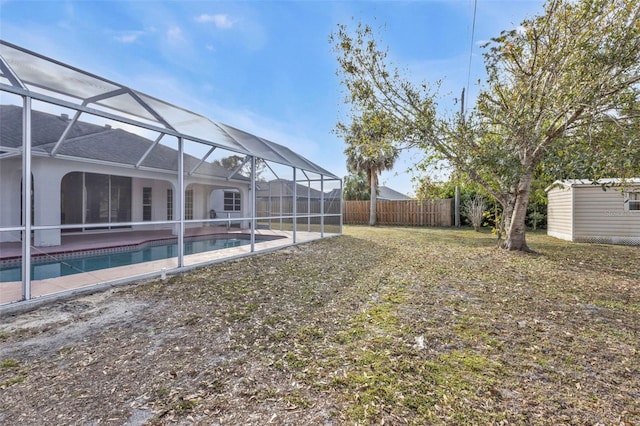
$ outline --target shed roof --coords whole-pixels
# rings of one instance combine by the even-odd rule
[[[0,89],[21,95],[28,95],[34,98],[83,111],[209,145],[216,146],[247,155],[252,155],[274,162],[306,170],[335,179],[340,179],[335,175],[282,145],[215,121],[196,113],[145,94],[128,87],[17,46],[0,39]]]
[[[590,187],[613,186],[623,186],[625,185],[634,186],[640,185],[640,178],[630,178],[626,179],[616,178],[608,178],[604,179],[599,179],[595,181],[586,179],[575,179],[557,180],[547,187],[544,192],[547,192],[556,187],[572,188],[577,187]]]

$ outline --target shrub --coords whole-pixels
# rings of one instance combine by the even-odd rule
[[[486,207],[485,201],[481,196],[475,195],[474,197],[465,201],[462,206],[462,212],[472,224],[474,230],[478,231],[482,225],[484,214]]]

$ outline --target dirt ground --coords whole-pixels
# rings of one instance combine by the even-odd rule
[[[0,317],[0,425],[188,425],[495,424],[640,425],[640,276],[637,271],[638,248],[573,245],[543,236],[530,236],[536,255],[506,254],[496,250],[492,236],[466,231],[350,227],[343,236],[204,268],[182,275],[117,288],[48,305],[27,313]]]
[[[275,275],[279,263],[286,265],[302,251],[308,256],[315,250],[312,244],[280,251],[267,256],[270,266],[261,265],[263,256],[215,266],[215,279],[225,279],[219,293],[203,295],[197,287],[211,269],[159,281],[115,289],[46,306],[30,312],[0,319],[0,424],[41,425],[45,424],[120,425],[165,424],[331,424],[332,403],[319,395],[309,394],[309,386],[300,384],[289,374],[271,366],[274,362],[261,359],[260,348],[268,343],[268,335],[260,336],[261,329],[271,332],[287,327],[301,308],[289,291],[271,295],[256,286],[258,275],[271,272]],[[255,313],[266,309],[273,314],[260,317]],[[236,279],[243,272],[249,276]],[[262,299],[255,303],[247,300]]]
[[[0,325],[0,335],[20,336],[18,340],[6,339],[0,350],[0,360],[19,360],[20,366],[31,362],[33,367],[41,365],[43,359],[57,359],[67,365],[79,356],[87,358],[79,363],[81,367],[97,367],[83,370],[88,374],[84,377],[75,376],[73,384],[63,370],[52,374],[51,370],[35,375],[36,367],[21,371],[22,376],[13,380],[28,379],[34,382],[13,398],[12,404],[18,413],[0,413],[0,421],[34,424],[51,421],[55,423],[82,421],[72,414],[56,413],[55,419],[49,419],[47,413],[57,409],[44,399],[55,402],[65,398],[65,405],[70,403],[65,395],[72,389],[62,390],[62,386],[83,386],[85,395],[68,395],[82,405],[75,407],[80,411],[91,410],[93,405],[102,406],[106,401],[92,394],[92,389],[98,389],[97,383],[103,381],[94,359],[105,347],[100,347],[106,331],[118,330],[122,332],[135,330],[143,324],[145,311],[149,313],[149,303],[123,299],[117,290],[111,290],[60,303],[13,317]],[[136,409],[131,411],[127,419],[113,418],[125,424],[141,424],[153,416],[149,410]],[[81,348],[79,353],[74,349],[75,357],[65,357],[65,348]],[[80,380],[85,383],[77,384],[75,380]],[[107,366],[103,366],[103,372],[107,372]],[[56,378],[62,379],[59,383]]]

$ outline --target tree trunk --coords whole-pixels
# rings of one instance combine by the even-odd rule
[[[508,250],[529,252],[530,250],[526,243],[526,226],[525,222],[530,195],[533,176],[533,172],[526,172],[520,181],[513,205],[513,210],[510,222],[506,230],[506,239],[502,247]]]
[[[376,224],[377,210],[376,212],[377,194],[377,174],[375,170],[372,170],[369,172],[370,176],[370,213],[369,226],[375,226]]]
[[[514,193],[506,194],[504,196],[504,201],[501,201],[502,210],[502,217],[500,223],[500,229],[503,235],[506,235],[510,228],[514,209],[516,198],[515,189]]]

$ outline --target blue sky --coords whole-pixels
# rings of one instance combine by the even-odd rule
[[[442,109],[447,110],[451,98],[458,96],[468,79],[474,0],[422,1],[150,1],[58,1],[0,0],[0,38],[7,41],[101,76],[289,147],[339,176],[346,175],[344,143],[332,133],[336,121],[348,111],[336,72],[337,62],[327,37],[340,24],[368,23],[372,25],[385,46],[389,47],[391,60],[416,82],[443,80],[440,91]],[[525,17],[541,12],[543,2],[536,0],[478,0],[471,71],[471,97],[477,92],[476,81],[485,75],[480,45],[503,30],[515,28]],[[413,193],[410,176],[404,171],[421,157],[416,152],[403,154],[395,169],[382,175],[381,182],[403,193]]]

